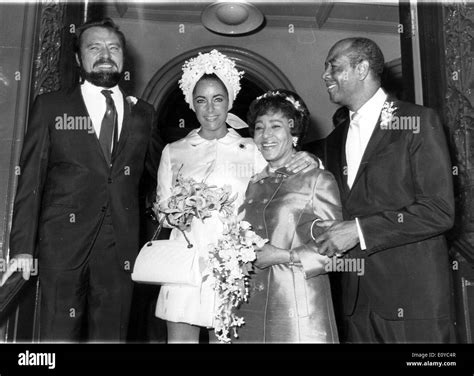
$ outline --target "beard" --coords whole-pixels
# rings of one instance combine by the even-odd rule
[[[118,72],[86,72],[81,66],[81,76],[86,80],[92,83],[93,85],[106,88],[110,88],[116,86],[120,81],[122,77],[122,73]]]
[[[111,88],[115,86],[119,83],[123,76],[122,72],[115,71],[111,72],[105,71],[94,71],[88,72],[84,70],[82,63],[81,62],[80,69],[80,73],[82,78],[92,83],[93,85],[106,88]],[[113,61],[102,59],[93,64],[94,66],[103,63],[110,63],[116,65]]]

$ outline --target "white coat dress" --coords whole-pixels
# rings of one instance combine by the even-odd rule
[[[202,138],[198,133],[199,129],[193,130],[184,138],[166,146],[162,155],[158,172],[157,198],[161,201],[167,199],[171,194],[171,189],[179,169],[185,178],[191,177],[200,182],[207,176],[206,183],[220,187],[227,185],[231,185],[233,194],[237,193],[238,197],[234,204],[236,211],[243,202],[248,183],[251,177],[265,167],[267,163],[261,155],[252,139],[242,137],[234,130],[229,127],[227,135],[219,139],[209,140]],[[216,301],[216,296],[214,290],[214,279],[208,275],[200,287],[173,285],[165,285],[161,287],[156,309],[156,316],[167,321],[186,323],[210,328],[214,327],[214,316]],[[195,218],[192,223],[190,232],[186,236],[199,250],[199,264],[202,270],[208,263],[209,244],[215,244],[222,233],[223,226],[215,211],[211,217],[205,219],[203,223]],[[179,230],[173,229],[169,239],[175,239],[184,237]],[[202,274],[208,274],[208,270]]]

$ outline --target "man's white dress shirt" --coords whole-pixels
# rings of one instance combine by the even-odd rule
[[[377,124],[384,103],[388,95],[380,88],[357,112],[349,111],[350,118],[352,119],[348,131],[345,148],[347,165],[347,183],[350,189],[351,189],[360,166],[361,160],[374,130]],[[362,251],[367,248],[365,242],[357,217],[356,219],[357,228]]]
[[[81,87],[82,96],[93,125],[97,137],[99,138],[102,120],[106,110],[106,98],[101,92],[103,89],[112,91],[111,97],[112,96],[117,111],[118,129],[118,135],[117,140],[120,136],[122,127],[124,112],[124,99],[122,93],[117,85],[111,88],[105,88],[96,86],[85,80]]]

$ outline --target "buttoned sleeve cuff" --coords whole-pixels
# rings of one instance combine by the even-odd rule
[[[365,250],[367,249],[364,237],[360,226],[358,218],[355,218],[357,228],[359,239],[361,250]]]

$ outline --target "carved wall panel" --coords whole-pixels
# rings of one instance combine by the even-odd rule
[[[60,90],[60,68],[61,38],[64,25],[63,22],[65,3],[54,0],[46,0],[42,2],[41,21],[39,33],[39,46],[37,56],[35,60],[35,74],[34,90],[35,97],[40,94]]]
[[[446,77],[446,118],[452,133],[455,149],[456,165],[458,169],[457,204],[457,244],[462,252],[474,260],[474,4],[466,1],[444,5],[444,22]]]

